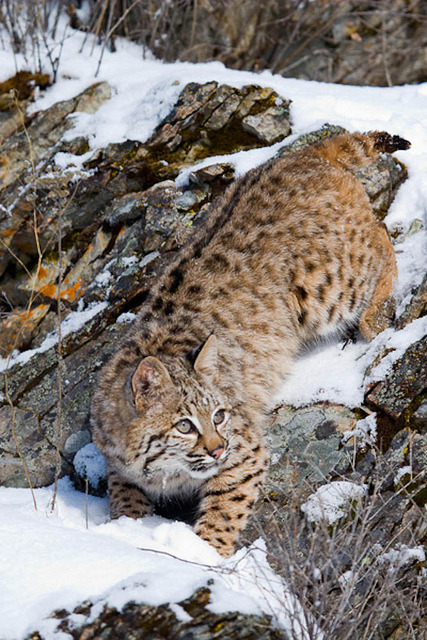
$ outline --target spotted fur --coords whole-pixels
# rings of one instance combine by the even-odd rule
[[[259,493],[269,460],[262,438],[263,418],[303,342],[357,322],[362,334],[368,341],[389,325],[393,314],[393,285],[396,274],[394,253],[385,227],[375,220],[367,195],[352,173],[373,162],[379,152],[408,147],[406,140],[375,132],[366,134],[340,135],[298,152],[289,153],[250,172],[230,186],[212,206],[205,222],[152,289],[136,322],[110,362],[104,368],[93,401],[92,415],[94,440],[107,457],[110,474],[109,486],[112,518],[122,515],[142,517],[153,509],[193,502],[188,520],[194,523],[196,532],[225,555],[229,555]]]

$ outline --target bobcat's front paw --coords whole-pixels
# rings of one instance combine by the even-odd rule
[[[197,523],[194,529],[196,534],[206,541],[217,550],[220,555],[227,558],[234,554],[235,538],[234,533],[225,529],[221,529],[214,525],[209,526],[207,523]]]

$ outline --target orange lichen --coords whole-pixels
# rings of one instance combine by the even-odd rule
[[[41,304],[36,307],[22,310],[14,309],[0,325],[0,353],[5,356],[15,349],[20,349],[24,348],[30,343],[35,329],[49,311],[49,305]]]
[[[48,284],[41,287],[40,286],[39,292],[43,295],[48,297],[53,298],[56,296],[56,285],[54,284]]]
[[[84,292],[82,282],[79,278],[72,286],[68,287],[61,288],[60,298],[67,301],[72,302],[79,298]],[[41,294],[52,299],[57,297],[57,285],[52,283],[41,286],[38,290]],[[64,280],[63,286],[67,284]]]
[[[48,272],[48,270],[44,267],[40,265],[37,272],[36,277],[39,279],[45,278],[47,276]]]
[[[60,295],[61,299],[69,301],[73,301],[84,293],[80,277],[72,286],[67,289],[62,290]]]

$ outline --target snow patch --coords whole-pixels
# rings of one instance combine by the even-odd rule
[[[411,480],[412,480],[412,473],[413,475],[412,467],[408,465],[408,466],[401,467],[396,474],[394,478],[394,485],[397,486],[401,481],[404,476],[409,475]]]
[[[355,501],[359,502],[366,494],[367,490],[364,485],[360,485],[347,481],[337,481],[322,486],[313,494],[309,498],[301,507],[301,509],[309,521],[315,523],[325,521],[329,524],[333,524],[342,518],[347,515],[352,505]]]
[[[22,639],[35,628],[42,630],[46,638],[57,638],[55,629],[58,622],[46,619],[55,608],[65,608],[70,611],[83,600],[91,599],[94,604],[88,620],[93,619],[106,605],[120,609],[129,601],[153,605],[176,604],[189,597],[199,588],[213,581],[210,609],[215,612],[239,610],[248,613],[269,613],[283,628],[296,628],[295,639],[309,640],[305,615],[296,598],[270,567],[266,558],[265,545],[260,541],[248,549],[242,549],[226,561],[206,542],[197,537],[190,527],[183,523],[167,521],[159,517],[148,517],[137,520],[125,517],[108,522],[108,500],[84,495],[73,488],[68,478],[59,480],[54,512],[51,507],[54,487],[35,489],[34,494],[37,505],[36,512],[29,489],[0,488],[0,545],[3,561],[0,566],[0,637],[4,640]],[[82,451],[78,464],[93,473],[99,473],[93,446],[87,445]],[[174,612],[184,614],[174,606]]]
[[[297,407],[317,402],[330,401],[353,408],[362,405],[365,391],[370,383],[383,379],[391,370],[393,365],[404,353],[409,346],[427,334],[427,316],[414,321],[398,332],[390,328],[379,334],[372,342],[368,343],[362,340],[345,345],[337,340],[318,344],[299,356],[292,366],[289,375],[277,397],[277,401]],[[366,376],[366,370],[380,353],[384,352],[390,350]]]
[[[411,548],[404,544],[402,544],[397,547],[381,554],[378,558],[378,561],[383,564],[387,563],[390,564],[389,571],[394,571],[398,569],[402,566],[411,562],[423,562],[426,560],[426,556],[424,548],[422,545]]]
[[[192,618],[185,610],[181,605],[174,603],[173,603],[169,605],[169,607],[175,614],[178,620],[184,622],[188,622],[192,620]]]
[[[105,269],[105,270],[97,274],[94,280],[98,285],[103,286],[107,286],[111,281],[113,277],[112,273],[107,269]]]
[[[77,451],[73,461],[73,464],[78,475],[83,478],[87,478],[89,482],[92,486],[97,486],[100,480],[107,478],[107,470],[105,458],[94,443],[89,443]]]
[[[124,312],[117,318],[116,322],[120,323],[129,324],[133,323],[136,319],[137,318],[137,314],[130,312]]]

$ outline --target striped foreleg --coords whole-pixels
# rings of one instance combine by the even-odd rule
[[[240,460],[211,479],[206,483],[203,496],[201,501],[199,517],[195,526],[195,532],[212,545],[222,556],[229,557],[233,553],[236,540],[246,524],[247,520],[258,497],[260,488],[267,470],[269,457],[262,444],[258,443],[239,451]]]

